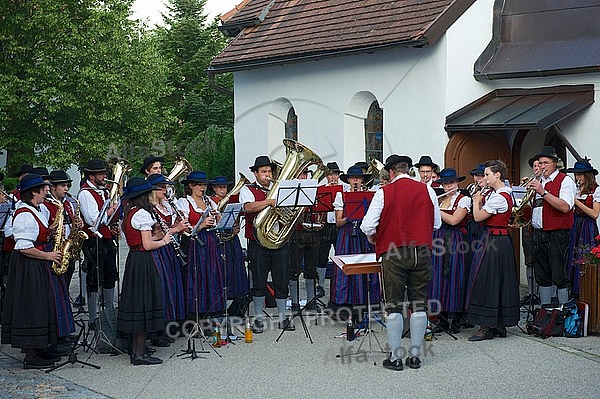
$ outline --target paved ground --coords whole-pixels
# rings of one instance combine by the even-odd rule
[[[78,358],[100,366],[100,370],[69,364],[49,374],[39,371],[22,370],[20,362],[24,356],[18,351],[3,344],[0,355],[0,396],[15,398],[133,398],[192,397],[196,396],[305,398],[310,397],[422,397],[553,398],[600,398],[598,379],[600,368],[600,337],[538,339],[524,334],[516,327],[510,328],[508,338],[474,343],[466,341],[474,329],[457,334],[457,341],[444,334],[428,344],[421,369],[396,372],[383,369],[381,363],[385,356],[374,339],[371,343],[372,353],[350,356],[338,356],[354,351],[361,341],[350,342],[338,337],[346,327],[326,317],[320,318],[318,327],[314,325],[315,317],[308,317],[308,327],[313,343],[306,338],[299,320],[295,319],[297,331],[287,332],[276,342],[279,331],[274,324],[262,334],[254,334],[254,343],[246,344],[243,340],[208,353],[193,361],[176,356],[188,346],[186,338],[180,338],[168,348],[159,348],[157,354],[165,363],[159,366],[131,366],[127,355],[110,356],[78,350]],[[377,325],[375,335],[385,348],[387,340]],[[364,338],[363,349],[369,349],[368,340]]]

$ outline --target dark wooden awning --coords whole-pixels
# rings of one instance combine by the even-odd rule
[[[594,99],[594,85],[577,85],[573,86],[563,86],[529,89],[498,89],[489,93],[446,117],[445,129],[450,135],[454,132],[461,131],[520,129],[538,129],[544,131],[593,103]]]

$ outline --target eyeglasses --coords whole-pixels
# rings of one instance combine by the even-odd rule
[[[539,165],[546,165],[556,163],[555,161],[539,161],[539,163],[538,161]]]

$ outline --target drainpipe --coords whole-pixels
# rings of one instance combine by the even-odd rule
[[[207,70],[208,78],[209,82],[209,86],[217,91],[225,94],[231,97],[234,95],[233,90],[232,90],[226,87],[219,85],[215,82],[215,77],[216,73],[215,72],[211,70]]]

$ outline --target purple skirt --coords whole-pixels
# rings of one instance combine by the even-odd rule
[[[171,245],[167,245],[151,252],[162,284],[162,295],[164,312],[166,321],[185,320],[185,303],[181,265],[175,254],[175,251]]]
[[[456,313],[464,312],[465,288],[465,254],[468,248],[464,248],[465,240],[464,235],[459,228],[450,228],[443,223],[442,228],[433,232],[433,238],[435,243],[444,243],[443,248],[440,244],[435,246],[432,252],[432,276],[428,291],[432,311],[442,311]]]
[[[580,283],[581,277],[580,273],[581,269],[581,264],[575,262],[582,257],[582,255],[580,247],[588,245],[593,246],[595,245],[595,238],[598,234],[598,228],[595,220],[585,215],[575,213],[574,224],[571,230],[570,239],[570,243],[567,254],[567,276],[571,282],[572,292],[573,295],[579,295],[581,282]]]

